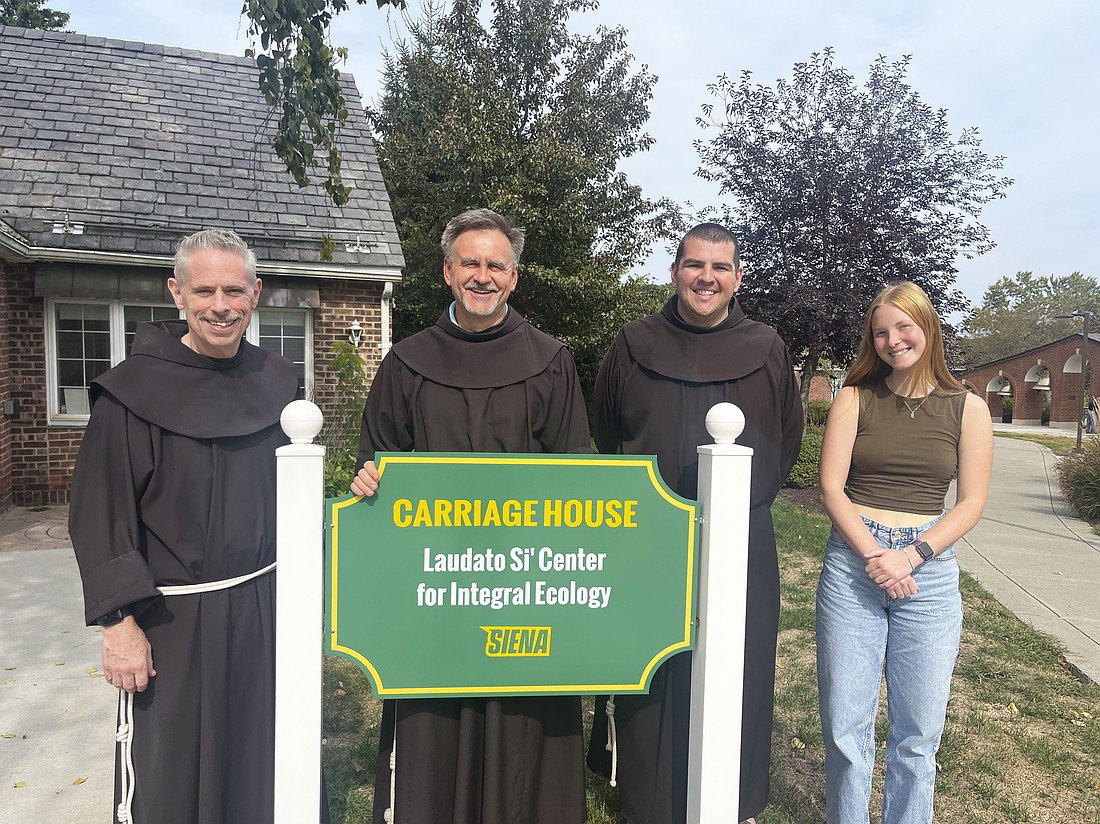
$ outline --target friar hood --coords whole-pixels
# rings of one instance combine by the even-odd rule
[[[698,383],[723,382],[742,378],[762,368],[770,356],[777,339],[777,333],[772,327],[748,319],[736,298],[730,305],[728,317],[719,325],[709,328],[694,327],[686,323],[677,313],[678,299],[674,294],[658,313],[633,321],[625,326],[622,331],[632,358],[644,369],[675,380]],[[714,337],[728,337],[735,342],[732,346],[719,348]],[[735,353],[734,357],[714,357],[717,351]]]
[[[516,311],[510,308],[504,321],[488,330],[478,333],[463,330],[450,320],[449,311],[445,310],[436,324],[394,345],[390,353],[414,372],[437,384],[463,389],[485,389],[511,385],[522,382],[542,373],[558,355],[564,344],[532,326]]]
[[[138,324],[130,357],[92,381],[90,392],[93,404],[100,393],[107,392],[136,416],[163,429],[192,438],[236,437],[258,432],[277,423],[284,407],[298,395],[298,381],[294,365],[285,358],[257,347],[242,339],[237,354],[231,358],[220,359],[201,355],[181,342],[188,329],[185,320]]]

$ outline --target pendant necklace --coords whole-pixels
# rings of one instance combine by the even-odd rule
[[[910,405],[905,397],[898,395],[897,397],[899,398],[910,413],[911,419],[915,418],[916,413],[926,401],[929,396],[927,395],[923,398],[921,400],[915,407]]]

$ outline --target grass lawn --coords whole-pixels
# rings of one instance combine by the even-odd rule
[[[1065,666],[1057,642],[1020,622],[965,573],[962,582],[965,615],[962,642],[938,765],[936,820],[956,824],[990,824],[1004,822],[1043,822],[1047,824],[1100,824],[1100,687],[1076,681]],[[824,824],[823,754],[815,674],[814,593],[829,521],[781,499],[773,507],[781,566],[782,598],[772,762],[772,800],[760,824]],[[325,763],[336,824],[366,824],[371,821],[373,775],[380,713],[362,673],[341,659],[325,659]],[[617,797],[604,780],[589,776],[589,823],[618,824]],[[871,820],[878,820],[883,770],[880,752]],[[885,740],[885,715],[878,723],[877,739]],[[584,704],[590,721],[591,699]]]
[[[1014,433],[998,431],[994,431],[994,436],[1029,441],[1047,447],[1057,456],[1062,456],[1066,454],[1076,446],[1076,438],[1065,436],[1032,434],[1026,433]]]

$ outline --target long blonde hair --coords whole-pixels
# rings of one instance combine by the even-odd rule
[[[866,314],[863,336],[857,356],[844,381],[844,386],[857,386],[878,381],[890,374],[891,368],[878,354],[875,348],[872,324],[874,313],[881,306],[890,305],[905,313],[920,327],[926,338],[925,349],[914,371],[914,386],[925,386],[932,384],[942,392],[949,394],[968,391],[951,373],[946,364],[940,319],[927,294],[917,285],[908,281],[900,281],[889,285],[878,294],[870,305]]]

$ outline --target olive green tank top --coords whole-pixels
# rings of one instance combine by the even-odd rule
[[[881,509],[935,515],[943,511],[947,490],[958,469],[958,451],[963,411],[967,393],[947,394],[935,389],[928,397],[904,399],[896,395],[882,382],[858,387],[859,411],[857,430],[847,482],[848,496],[853,503]]]

